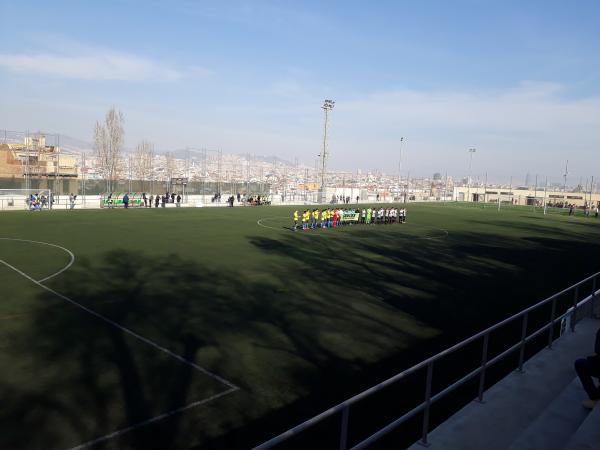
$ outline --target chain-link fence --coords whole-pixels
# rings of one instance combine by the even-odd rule
[[[254,182],[250,183],[238,182],[191,181],[184,185],[172,184],[166,181],[150,180],[117,180],[112,183],[112,192],[136,192],[159,193],[172,192],[190,195],[213,195],[219,193],[223,196],[230,195],[268,195],[271,188],[268,183]],[[106,193],[107,182],[101,179],[85,180],[78,178],[69,179],[37,178],[32,177],[28,180],[23,177],[11,177],[9,178],[0,178],[0,189],[22,189],[41,190],[50,189],[58,195],[67,195],[71,193],[81,195],[97,195]]]

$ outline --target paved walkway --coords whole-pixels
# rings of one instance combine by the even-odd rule
[[[553,349],[545,349],[525,363],[523,373],[514,372],[486,391],[484,403],[472,402],[466,406],[430,433],[429,440],[432,449],[457,450],[513,450],[538,449],[542,450],[563,449],[570,442],[570,449],[600,449],[600,406],[591,414],[581,406],[581,402],[586,396],[574,372],[573,363],[576,358],[593,354],[594,336],[600,325],[600,320],[584,319],[578,324],[574,333],[569,331],[553,344]],[[415,443],[409,450],[422,450],[423,446]]]

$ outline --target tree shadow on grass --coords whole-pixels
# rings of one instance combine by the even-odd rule
[[[369,366],[373,379],[382,379],[400,370],[398,362],[414,360],[414,355],[420,353],[421,359],[452,344],[597,271],[598,265],[594,257],[600,249],[595,241],[575,238],[567,233],[543,226],[527,225],[518,228],[533,234],[515,238],[474,232],[452,233],[448,240],[380,241],[357,239],[350,244],[333,239],[310,240],[287,236],[279,239],[256,237],[250,241],[258,248],[291,261],[307,274],[303,283],[314,283],[329,291],[343,286],[343,291],[369,294],[361,297],[365,302],[382,302],[390,307],[390,314],[396,311],[409,315],[417,323],[440,332],[437,338],[418,344],[419,350],[398,348],[398,353]],[[442,376],[436,375],[439,390],[466,373],[479,358],[481,350],[477,348],[442,366]],[[493,349],[496,355],[514,343],[520,332],[518,323],[494,335]],[[402,391],[403,400],[411,397],[415,405],[422,400],[422,389],[411,391],[415,384],[408,384],[408,391]],[[397,408],[377,404],[376,408],[383,418],[399,417]],[[473,397],[458,398],[435,420],[441,420],[456,407]],[[374,422],[372,411],[368,411],[357,420],[367,427]],[[404,429],[404,443],[417,438],[413,430]],[[355,389],[369,376],[355,382]],[[285,429],[273,429],[272,436]],[[288,448],[301,448],[306,442]],[[379,419],[379,427],[388,422]],[[332,429],[336,435],[338,429],[335,424]],[[396,415],[387,413],[395,409]],[[560,263],[569,260],[568,265]]]
[[[98,261],[81,261],[51,288],[241,387],[236,393],[123,435],[94,448],[181,448],[226,449],[248,448],[434,353],[594,271],[598,244],[550,237],[522,240],[475,233],[453,233],[449,239],[431,240],[314,239],[289,233],[276,238],[251,237],[254,247],[271,258],[259,268],[249,263],[247,274],[215,270],[175,256],[157,257],[122,251],[109,253]],[[4,448],[67,448],[226,390],[226,386],[113,327],[66,301],[63,309],[35,312],[15,336],[10,351],[23,383],[1,382],[1,442]],[[394,407],[375,405],[380,414],[353,412],[353,418],[360,418],[368,430],[423,396],[418,382],[393,393]],[[471,362],[478,349],[447,369],[440,383]],[[45,291],[40,297],[42,303],[54,295]],[[556,264],[568,256],[569,265]]]
[[[49,312],[45,310],[35,311],[13,337],[12,353],[16,371],[22,371],[22,383],[2,387],[2,448],[69,448],[152,418],[227,389],[223,384],[196,371],[191,365],[182,363],[121,329],[66,301],[63,307]],[[183,358],[193,362],[199,349],[206,345],[202,338],[179,325],[186,311],[158,307],[160,301],[167,305],[189,295],[189,286],[172,282],[179,277],[189,277],[194,267],[175,259],[151,259],[135,254],[120,252],[109,254],[96,265],[85,261],[61,280],[52,284],[56,291],[124,326],[135,325],[144,314],[171,332],[171,339],[177,342],[177,353]],[[123,440],[123,444],[132,448],[169,448],[178,434],[178,415],[157,430],[150,428],[148,433],[132,433]],[[168,289],[160,290],[156,305],[144,302],[154,284],[169,285]],[[40,303],[56,298],[52,292],[43,291],[40,295]]]
[[[52,289],[79,303],[82,307],[67,302],[55,311],[35,310],[12,338],[11,358],[22,382],[9,384],[0,378],[3,408],[0,414],[2,448],[70,448],[222,392],[229,387],[181,362],[90,313],[86,308],[237,384],[241,389],[228,397],[96,444],[93,448],[188,448],[252,422],[274,410],[279,410],[305,396],[310,397],[315,386],[321,385],[337,398],[339,377],[361,372],[366,365],[385,355],[376,348],[380,342],[388,346],[395,339],[410,339],[421,331],[405,331],[403,322],[387,322],[381,318],[364,319],[361,313],[319,294],[319,285],[299,290],[302,281],[290,280],[290,286],[284,287],[268,279],[212,270],[174,255],[159,258],[123,251],[108,253],[99,261],[82,260],[61,279],[52,282]],[[43,291],[39,296],[40,303],[56,298],[54,293]],[[234,442],[226,448],[246,448],[248,440],[240,441]],[[346,339],[362,344],[363,350],[348,348]],[[360,331],[350,332],[353,325],[359,325]]]

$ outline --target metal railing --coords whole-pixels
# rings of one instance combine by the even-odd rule
[[[430,429],[429,419],[431,406],[437,401],[479,375],[479,382],[477,398],[482,403],[484,398],[486,374],[487,370],[513,352],[519,349],[518,371],[523,371],[526,343],[548,331],[548,349],[553,346],[556,323],[563,325],[565,319],[571,331],[575,330],[576,325],[589,302],[593,316],[596,298],[600,293],[597,289],[597,282],[600,277],[600,272],[593,275],[498,323],[388,379],[370,388],[273,438],[254,448],[253,450],[263,450],[270,449],[299,434],[326,419],[337,414],[341,414],[339,450],[359,450],[367,447],[400,425],[418,414],[423,413],[421,438],[419,442],[428,447],[428,436]],[[350,447],[348,439],[350,407],[358,402],[407,377],[421,369],[426,369],[425,393],[423,402],[365,439]],[[432,394],[432,382],[435,362],[462,348],[478,340],[482,340],[481,362],[479,367],[435,394]],[[521,334],[519,342],[490,359],[488,357],[490,334],[499,328],[521,319]],[[531,313],[551,303],[550,319],[545,325],[530,334],[527,333],[528,320]],[[556,315],[557,303],[560,297],[571,292],[573,296],[572,305],[562,314]],[[580,288],[591,280],[591,294],[580,300]]]

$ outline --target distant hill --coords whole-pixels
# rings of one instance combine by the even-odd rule
[[[293,165],[290,161],[285,160],[276,156],[268,155],[256,155],[245,153],[235,153],[233,154],[246,159],[249,157],[251,160],[269,163],[275,162],[290,166]],[[195,150],[190,150],[189,152],[185,149],[168,150],[162,149],[157,149],[156,154],[164,154],[170,151],[177,159],[186,159],[188,156],[192,159],[201,159],[203,155],[201,151]],[[214,157],[215,153],[211,151],[207,153],[213,157]],[[223,155],[225,156],[230,154],[224,152]]]
[[[66,135],[60,135],[60,145],[63,150],[67,152],[82,153],[93,153],[93,143]],[[294,164],[287,160],[271,155],[256,155],[245,153],[234,153],[238,156],[244,158],[250,158],[251,160],[269,163],[277,163],[291,166]],[[178,159],[186,159],[188,156],[193,159],[198,159],[202,158],[202,153],[195,150],[189,152],[185,149],[167,150],[169,149],[157,149],[154,151],[158,154],[164,154],[170,151]],[[133,151],[133,148],[124,147],[124,151],[127,152]],[[223,156],[227,155],[225,152]]]
[[[93,144],[90,142],[64,135],[60,135],[60,146],[64,151],[69,152],[85,153],[89,153],[93,152]]]

